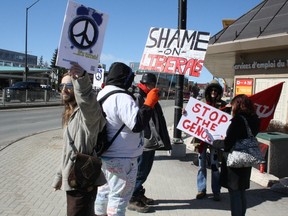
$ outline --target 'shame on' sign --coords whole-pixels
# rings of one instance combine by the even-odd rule
[[[139,68],[142,70],[147,70],[160,72],[164,72],[173,74],[175,73],[184,75],[191,76],[199,77],[202,69],[204,60],[210,37],[209,33],[205,32],[188,30],[161,28],[151,27],[146,43]]]
[[[224,139],[226,135],[226,130],[230,124],[230,120],[232,116],[224,112],[209,105],[191,97],[187,104],[186,109],[187,114],[182,116],[177,126],[178,129],[182,131],[207,143],[212,144],[213,140],[220,139]]]

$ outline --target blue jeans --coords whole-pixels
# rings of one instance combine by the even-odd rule
[[[230,203],[231,212],[231,216],[245,216],[247,206],[246,195],[245,190],[233,190],[229,189]]]
[[[155,150],[150,150],[152,151],[143,151],[142,155],[138,158],[138,169],[136,182],[133,194],[133,198],[134,197],[140,196],[145,194],[145,190],[143,186],[143,185],[147,178],[152,168],[155,155]]]
[[[220,194],[220,188],[221,190],[220,181],[219,163],[218,160],[218,150],[214,148],[210,148],[210,152],[211,172],[211,186],[213,194]],[[199,154],[199,168],[197,178],[197,182],[198,192],[205,192],[206,194],[207,171],[206,163],[207,161],[207,147],[206,145],[203,149],[202,153]]]

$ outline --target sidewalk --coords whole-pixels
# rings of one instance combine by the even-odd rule
[[[55,130],[42,133],[20,140],[4,149],[0,153],[1,162],[0,169],[1,174],[0,179],[1,184],[0,191],[0,215],[3,216],[27,216],[61,216],[65,215],[66,209],[65,193],[62,191],[53,192],[51,185],[56,169],[59,164],[62,146],[62,130]],[[182,158],[173,158],[165,151],[157,153],[152,171],[145,185],[148,197],[153,197],[156,201],[156,205],[152,207],[153,212],[146,214],[153,216],[201,216],[230,216],[229,197],[226,189],[221,190],[221,196],[222,200],[218,202],[213,201],[211,197],[210,178],[210,172],[208,172],[208,198],[201,200],[196,200],[195,197],[197,192],[196,183],[197,168],[192,162],[196,155],[191,151],[187,147],[186,156]],[[287,215],[288,207],[288,199],[287,195],[274,192],[251,181],[251,188],[247,191],[248,207],[246,215],[277,216]],[[140,213],[127,210],[127,216],[145,215]]]

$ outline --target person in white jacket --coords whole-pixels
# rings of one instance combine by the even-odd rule
[[[105,153],[103,153],[101,157],[103,163],[102,167],[107,183],[99,188],[95,204],[95,215],[124,216],[126,208],[134,190],[138,166],[137,159],[143,152],[143,130],[148,124],[152,114],[154,106],[158,101],[158,89],[155,88],[150,91],[142,107],[138,107],[133,94],[128,92],[128,88],[131,86],[134,79],[134,75],[130,67],[120,62],[114,62],[111,66],[106,80],[105,87],[98,93],[97,100],[99,100],[111,91],[120,90],[124,92],[112,94],[101,104],[106,115],[108,140],[109,142],[123,124],[126,125]]]

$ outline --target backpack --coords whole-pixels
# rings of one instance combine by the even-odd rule
[[[100,131],[98,135],[96,147],[95,148],[97,156],[100,157],[103,153],[107,151],[108,149],[112,144],[116,138],[120,133],[125,126],[125,124],[122,125],[110,141],[108,141],[107,134],[107,129],[106,122],[104,127],[103,127],[102,131]],[[130,95],[132,94],[127,91],[119,90],[115,90],[110,92],[105,95],[100,99],[98,101],[101,107],[103,115],[106,119],[106,115],[104,111],[103,110],[102,105],[107,98],[111,95],[117,93],[124,93]]]

